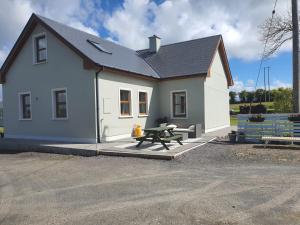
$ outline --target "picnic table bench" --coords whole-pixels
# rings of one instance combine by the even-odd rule
[[[265,142],[264,146],[266,149],[267,143],[268,145],[270,141],[275,141],[290,142],[293,146],[294,142],[300,142],[300,137],[284,137],[268,136],[262,136],[261,140]]]
[[[180,140],[182,139],[182,136],[180,135],[176,135],[172,132],[173,128],[167,127],[159,127],[155,128],[151,128],[145,129],[144,130],[145,135],[140,137],[134,138],[139,142],[136,147],[139,147],[143,142],[160,143],[168,150],[169,150],[168,145],[167,147],[166,143],[170,143],[172,141],[176,141],[181,145],[183,145]],[[167,131],[169,135],[170,136],[165,136],[165,131]]]

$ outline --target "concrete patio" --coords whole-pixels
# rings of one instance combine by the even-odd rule
[[[225,137],[229,131],[235,128],[226,128],[221,130],[204,134],[201,138],[195,139],[189,139],[183,142],[182,146],[175,141],[167,144],[170,150],[166,150],[161,144],[157,143],[153,144],[149,143],[144,143],[138,148],[136,148],[137,143],[133,138],[120,140],[115,142],[111,142],[96,144],[86,144],[64,143],[41,141],[6,139],[1,139],[0,144],[0,151],[8,153],[29,152],[37,152],[71,155],[88,156],[86,157],[101,155],[118,156],[157,159],[170,160],[178,157],[196,148],[206,144],[212,141],[217,137]]]

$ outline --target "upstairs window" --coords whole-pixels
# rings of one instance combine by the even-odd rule
[[[20,93],[19,96],[19,110],[20,114],[19,116],[20,120],[31,120],[31,96],[29,92],[25,92],[27,93]]]
[[[147,92],[140,91],[139,94],[139,115],[144,116],[148,114],[148,97]]]
[[[130,116],[132,115],[131,102],[131,91],[129,90],[120,90],[120,115],[123,116]]]
[[[174,91],[172,94],[172,105],[173,117],[176,118],[186,118],[187,116],[187,106],[186,95],[186,91]]]
[[[34,37],[34,57],[35,63],[41,63],[46,62],[47,58],[47,43],[46,36],[47,35],[43,34]]]
[[[66,89],[54,89],[56,90],[52,90],[53,106],[53,119],[66,119],[68,118],[67,113],[67,93]]]

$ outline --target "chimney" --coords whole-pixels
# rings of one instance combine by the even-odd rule
[[[158,52],[160,47],[161,41],[160,37],[159,37],[155,35],[154,35],[150,37],[149,38],[149,50],[152,52]]]

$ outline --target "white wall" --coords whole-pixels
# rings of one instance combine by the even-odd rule
[[[178,90],[187,90],[187,118],[171,119],[171,122],[179,126],[184,127],[194,124],[204,124],[204,89],[203,84],[204,78],[199,76],[199,77],[190,78],[184,79],[179,79],[160,81],[159,84],[160,108],[160,116],[165,117],[172,118],[171,111],[171,91]]]
[[[95,72],[84,70],[82,59],[49,32],[47,32],[42,26],[37,26],[32,35],[45,32],[47,37],[48,51],[48,59],[47,63],[37,65],[33,65],[33,55],[32,36],[31,35],[8,72],[6,81],[3,87],[4,120],[5,132],[6,137],[57,140],[85,142],[96,142],[95,97]],[[68,120],[52,120],[52,101],[51,88],[67,88],[68,108]],[[26,92],[31,91],[32,111],[32,121],[19,121],[19,105],[18,92]]]
[[[228,127],[230,125],[229,104],[229,91],[226,77],[224,69],[219,52],[217,52],[214,58],[211,69],[210,77],[207,77],[204,83],[205,95],[205,128],[206,132],[209,131],[224,127]]]
[[[101,121],[100,122],[100,127],[101,141],[110,141],[124,137],[129,137],[135,124],[140,124],[142,128],[155,126],[155,121],[158,117],[159,113],[159,99],[157,81],[146,80],[129,76],[120,72],[117,73],[105,70],[99,73],[99,108]],[[129,89],[131,90],[132,110],[132,117],[123,118],[120,116],[119,97],[119,88]],[[147,91],[148,95],[149,117],[139,117],[138,112],[138,90]],[[106,108],[110,108],[110,110],[104,109],[104,98],[106,102],[111,102],[106,105]]]

